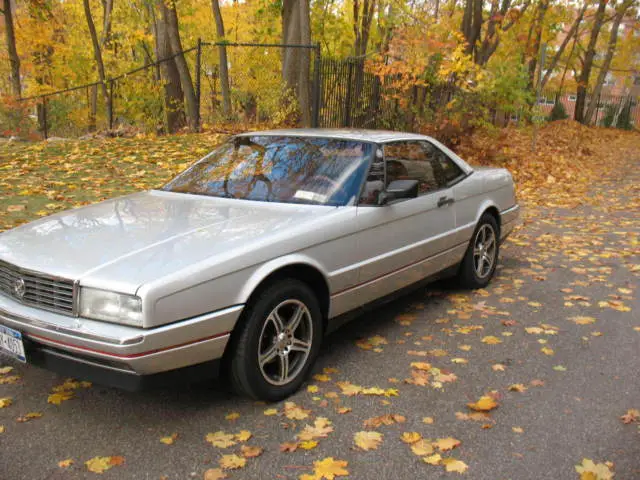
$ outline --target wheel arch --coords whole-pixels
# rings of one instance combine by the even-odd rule
[[[489,200],[487,200],[481,204],[478,210],[478,213],[475,224],[478,225],[478,224],[483,215],[488,214],[494,217],[495,220],[498,227],[498,237],[500,236],[501,222],[501,217],[500,212],[496,204]]]

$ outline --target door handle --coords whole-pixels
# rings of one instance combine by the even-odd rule
[[[452,198],[442,197],[438,200],[437,205],[439,207],[441,207],[450,205],[454,203],[456,201]]]

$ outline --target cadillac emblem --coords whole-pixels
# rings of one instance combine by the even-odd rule
[[[23,278],[19,278],[14,281],[13,286],[13,292],[15,296],[21,299],[23,298],[26,292],[26,286],[25,282]]]

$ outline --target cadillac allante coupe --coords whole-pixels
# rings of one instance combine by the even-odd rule
[[[454,276],[467,288],[485,287],[495,272],[500,245],[516,224],[519,212],[511,174],[502,168],[473,168],[436,140],[426,136],[386,131],[298,129],[240,134],[229,139],[163,187],[52,215],[0,234],[0,351],[15,358],[72,376],[132,390],[165,376],[189,377],[225,372],[235,390],[251,397],[275,402],[298,390],[317,358],[323,336],[355,312],[421,282],[445,275]]]

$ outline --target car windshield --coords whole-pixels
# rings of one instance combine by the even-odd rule
[[[351,205],[355,203],[374,148],[373,144],[351,140],[312,137],[252,135],[234,137],[185,171],[162,188],[166,191],[260,201],[291,203],[301,203],[336,206]]]

